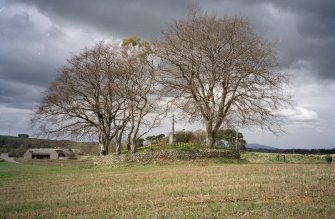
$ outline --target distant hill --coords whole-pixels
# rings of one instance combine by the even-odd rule
[[[256,144],[247,144],[246,147],[248,149],[257,149],[272,150],[280,150],[277,148],[273,147],[264,145]]]
[[[247,144],[246,149],[247,147],[247,151],[252,152],[258,152],[273,153],[277,153],[296,154],[334,154],[335,152],[335,148],[329,149],[286,149],[281,149],[269,146],[257,144]]]

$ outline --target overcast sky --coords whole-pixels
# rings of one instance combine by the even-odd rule
[[[280,42],[278,49],[278,59],[282,70],[290,75],[291,81],[288,91],[292,93],[296,104],[294,109],[287,109],[283,111],[287,118],[284,127],[286,133],[279,136],[257,130],[242,130],[248,143],[258,143],[283,148],[335,148],[335,12],[335,0],[267,0],[214,0],[202,1],[180,0],[94,0],[0,0],[0,135],[24,133],[33,134],[29,127],[29,120],[33,110],[38,104],[44,92],[61,67],[66,63],[66,59],[101,40],[114,41],[130,35],[136,35],[148,40],[158,37],[161,30],[174,19],[184,16],[189,6],[196,3],[201,9],[219,16],[232,15],[242,16],[249,19],[255,31],[260,35],[270,40],[275,38]],[[177,129],[200,128],[178,120]],[[157,132],[168,132],[165,121]]]

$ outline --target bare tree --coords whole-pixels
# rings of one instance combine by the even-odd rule
[[[50,134],[76,136],[84,136],[88,134],[97,134],[99,138],[100,154],[103,155],[108,154],[108,147],[113,139],[125,126],[128,121],[127,116],[127,100],[124,85],[121,81],[123,80],[121,63],[120,48],[117,44],[111,45],[101,42],[92,48],[84,51],[68,60],[68,65],[61,70],[59,76],[50,86],[32,120],[33,125],[40,129],[43,133]]]
[[[86,50],[80,54],[68,60],[68,66],[62,69],[58,77],[51,85],[43,99],[32,120],[33,124],[45,134],[66,135],[75,136],[98,135],[101,155],[108,154],[108,147],[113,139],[115,140],[117,154],[121,153],[122,138],[126,129],[128,133],[128,140],[131,151],[135,154],[137,139],[159,124],[160,116],[158,108],[159,98],[155,91],[154,71],[150,48],[148,43],[137,38],[126,38],[123,43],[108,44],[101,42],[91,49]],[[141,128],[146,130],[140,133]]]
[[[161,119],[162,111],[157,107],[159,106],[160,96],[157,90],[157,86],[155,80],[155,71],[153,62],[153,58],[150,46],[148,42],[142,40],[137,37],[131,37],[125,38],[122,44],[123,49],[124,65],[124,73],[127,86],[129,122],[128,127],[128,140],[127,147],[132,153],[136,153],[138,139],[158,125]],[[140,133],[140,128],[143,131]]]
[[[194,10],[190,10],[187,16],[176,21],[162,32],[160,39],[154,43],[155,52],[160,60],[159,71],[159,80],[165,86],[166,92],[173,97],[177,106],[192,119],[200,119],[204,122],[206,129],[206,145],[212,148],[215,144],[215,133],[226,123],[237,123],[245,125],[254,125],[274,131],[280,126],[280,119],[276,110],[290,102],[290,98],[283,91],[285,85],[288,81],[286,75],[276,70],[277,64],[273,44],[268,42],[253,32],[248,21],[238,17],[229,17],[221,18]]]

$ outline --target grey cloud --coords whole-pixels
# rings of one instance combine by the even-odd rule
[[[315,76],[321,79],[335,80],[335,59],[334,55],[335,47],[335,1],[331,0],[322,0],[318,1],[312,0],[295,0],[271,1],[258,0],[250,2],[261,4],[269,4],[269,2],[280,10],[294,14],[295,20],[290,21],[295,23],[296,30],[292,29],[292,32],[298,31],[298,36],[291,37],[295,33],[287,33],[287,36],[283,36],[283,43],[281,53],[281,60],[283,61],[284,67],[288,67],[297,61],[304,60],[310,63],[310,65]],[[289,26],[292,24],[286,24]]]
[[[40,100],[41,93],[43,92],[44,88],[20,83],[8,82],[9,81],[0,80],[0,101],[1,105],[9,108],[24,109],[31,109],[35,108],[37,104]]]
[[[29,123],[29,119],[31,114],[31,111],[23,109],[13,108],[9,108],[1,107],[0,105],[0,134],[4,134],[6,135],[10,134],[12,135],[16,135],[19,133],[28,133],[30,134],[29,126],[27,124]]]
[[[335,20],[333,10],[335,1],[298,0],[276,1],[255,0],[221,1],[194,1],[190,0],[184,1],[162,1],[152,0],[134,1],[108,0],[92,1],[74,0],[70,1],[64,0],[13,0],[4,2],[8,4],[15,2],[19,3],[26,7],[33,4],[45,16],[50,18],[50,25],[47,30],[40,27],[38,23],[32,21],[29,13],[23,13],[12,16],[0,16],[0,40],[7,45],[13,45],[13,48],[1,48],[3,53],[7,53],[5,58],[0,57],[0,68],[7,66],[6,71],[2,69],[2,77],[12,80],[20,80],[25,81],[31,79],[29,83],[42,84],[50,81],[51,72],[56,70],[65,61],[63,45],[50,46],[58,43],[66,35],[55,23],[96,29],[110,36],[122,37],[133,34],[148,38],[158,35],[165,25],[173,19],[184,15],[188,7],[195,2],[203,9],[215,12],[220,15],[229,14],[235,14],[245,16],[250,19],[257,31],[269,38],[278,37],[281,42],[279,46],[279,58],[281,66],[288,69],[302,60],[310,62],[311,70],[318,78],[335,79],[335,75],[332,69],[335,69],[335,62],[333,54],[335,42],[334,27]],[[272,17],[270,9],[265,6],[271,6],[279,11],[279,17]],[[23,68],[26,73],[17,78]],[[20,42],[27,44],[22,46]],[[60,57],[55,57],[56,53]]]
[[[40,61],[32,59],[29,59],[21,62],[19,61],[16,62],[13,60],[0,59],[0,65],[2,66],[0,70],[1,78],[10,82],[19,82],[39,86],[44,86],[53,80],[55,76],[57,67],[44,61]],[[24,56],[29,56],[29,54],[22,54],[23,55],[16,58],[28,59]],[[39,58],[42,59],[42,57]]]
[[[279,59],[282,67],[288,69],[289,69],[295,66],[300,62],[303,61],[308,63],[308,69],[306,69],[314,74],[314,76],[320,79],[333,80],[335,79],[335,71],[334,73],[335,65],[335,59],[334,55],[335,47],[335,39],[319,39],[303,38],[299,36],[293,40],[284,39],[281,43],[279,51]],[[305,65],[301,67],[306,67]]]
[[[89,25],[113,36],[124,37],[128,35],[135,34],[146,38],[150,38],[157,35],[165,24],[173,18],[176,18],[184,14],[185,10],[195,1],[190,0],[184,1],[172,0],[174,1],[161,1],[149,0],[135,1],[137,0],[126,1],[116,0],[112,1],[108,0],[93,1],[71,0],[73,1],[61,0],[56,1],[50,0],[18,0],[16,2],[29,3],[37,6],[40,11],[59,20],[75,22],[82,25]]]
[[[322,80],[335,80],[335,58],[333,54],[335,50],[335,1],[331,0],[322,0],[318,1],[312,0],[285,0],[281,1],[273,0],[238,0],[236,1],[223,1],[218,4],[215,3],[209,4],[209,8],[217,13],[223,12],[232,15],[244,16],[248,18],[257,32],[268,39],[275,38],[279,39],[280,43],[278,47],[278,53],[280,64],[282,68],[289,69],[298,62],[304,61],[309,63],[311,68],[306,70],[313,72],[314,76]]]
[[[50,71],[54,71],[54,69],[56,64],[45,58],[46,53],[51,51],[47,51],[48,44],[46,39],[48,32],[40,28],[37,23],[34,23],[28,13],[22,12],[24,13],[14,13],[0,14],[0,55],[0,75],[2,80],[7,80],[10,82],[22,82],[37,85],[43,85],[47,82],[50,82]],[[54,62],[55,58],[51,55],[50,57]]]
[[[334,12],[335,8],[335,1],[331,0],[321,0],[317,1],[313,0],[291,0],[277,1],[273,0],[272,3],[277,6],[284,10],[292,11],[293,13],[298,14],[300,18],[299,22],[301,26],[300,30],[305,34],[315,35],[324,36],[330,35],[334,36],[335,30],[335,24],[334,22],[335,16]]]
[[[91,39],[92,33],[78,32],[72,30],[68,31],[59,26],[30,6],[26,5],[2,5],[0,4],[0,99],[0,105],[16,108],[32,109],[32,106],[42,95],[41,91],[45,90],[49,83],[54,79],[58,69],[65,64],[67,58],[89,44],[95,42]]]
[[[82,1],[78,2],[62,1],[43,2],[44,5],[28,4],[29,1],[0,1],[0,115],[1,119],[0,126],[0,132],[4,133],[7,129],[18,130],[28,126],[29,114],[40,99],[43,91],[53,79],[58,68],[65,64],[65,59],[82,49],[93,44],[95,40],[100,40],[104,38],[92,30],[96,29],[114,36],[118,36],[142,33],[142,36],[152,36],[152,26],[160,25],[159,19],[152,19],[151,13],[138,11],[136,6],[129,5],[122,9],[115,7],[111,14],[107,2],[99,8],[97,3],[89,0],[85,5]],[[159,17],[164,17],[156,10],[151,10]],[[172,17],[174,12],[165,14]],[[62,2],[66,7],[61,7]],[[55,8],[51,5],[56,3]]]
[[[52,17],[60,22],[72,22],[78,25],[89,26],[114,37],[123,37],[133,34],[149,39],[158,36],[160,32],[171,20],[184,15],[188,7],[194,3],[198,4],[200,8],[212,10],[221,15],[228,14],[233,15],[235,14],[248,17],[256,28],[262,32],[269,32],[265,35],[275,36],[271,32],[278,33],[282,43],[279,50],[279,54],[282,66],[288,68],[297,61],[303,59],[319,67],[314,71],[317,77],[328,79],[335,79],[335,74],[330,70],[335,68],[335,59],[328,53],[332,53],[335,37],[335,1],[331,0],[313,1],[315,0],[291,0],[277,1],[255,0],[219,1],[215,0],[209,1],[180,1],[176,0],[172,1],[145,0],[139,1],[134,0],[128,1],[115,0],[111,1],[107,0],[93,1],[71,0],[73,1],[61,0],[56,1],[50,0],[16,0],[16,1],[35,5],[42,13]],[[270,5],[281,12],[285,16],[290,13],[294,15],[288,20],[280,18],[276,20],[270,16],[270,11],[265,7]],[[311,44],[308,38],[319,42]],[[292,37],[295,31],[298,31],[298,35]],[[319,51],[316,56],[315,51]]]

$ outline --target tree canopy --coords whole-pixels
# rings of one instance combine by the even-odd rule
[[[33,125],[44,133],[48,134],[76,136],[99,135],[100,154],[108,154],[108,147],[114,138],[117,144],[117,153],[121,152],[121,141],[122,135],[126,129],[128,129],[130,144],[134,153],[136,150],[136,143],[139,136],[139,130],[144,121],[146,126],[150,128],[157,123],[157,117],[149,115],[155,107],[157,103],[153,90],[154,89],[153,76],[147,58],[149,54],[147,47],[144,47],[142,42],[124,44],[122,45],[116,43],[110,44],[99,42],[93,48],[87,49],[78,55],[74,56],[68,60],[68,65],[63,67],[55,81],[51,84],[34,116],[32,120]]]
[[[154,42],[155,53],[159,59],[159,80],[164,87],[167,95],[174,98],[174,103],[192,120],[202,120],[205,126],[207,134],[206,145],[213,148],[215,144],[215,134],[218,130],[226,125],[258,126],[273,131],[281,124],[277,110],[290,102],[290,97],[285,95],[284,89],[287,82],[287,76],[276,69],[277,65],[273,44],[254,33],[249,23],[246,19],[238,17],[219,17],[194,10],[190,10],[187,16],[177,20],[162,32],[160,39]]]

